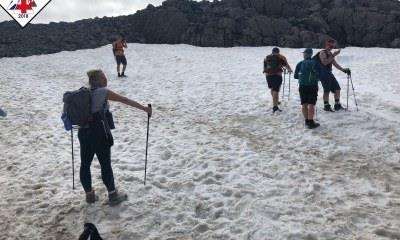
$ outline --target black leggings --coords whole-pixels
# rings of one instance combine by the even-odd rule
[[[80,179],[85,192],[89,192],[92,191],[92,185],[90,167],[95,153],[97,157],[101,166],[101,171],[102,179],[108,191],[114,191],[115,189],[114,179],[113,172],[111,165],[111,148],[107,141],[103,140],[102,136],[104,136],[103,130],[100,128],[82,128],[84,129],[79,129],[78,136],[80,144],[81,150],[80,152],[81,156]]]

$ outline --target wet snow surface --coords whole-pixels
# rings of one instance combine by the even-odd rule
[[[0,239],[77,239],[85,221],[96,223],[104,239],[180,239],[251,239],[255,240],[300,239],[398,239],[400,228],[400,84],[398,73],[400,50],[345,48],[338,60],[342,65],[351,68],[361,111],[356,112],[351,98],[351,112],[322,113],[322,100],[318,102],[318,118],[322,126],[316,130],[306,130],[299,109],[299,101],[296,81],[291,82],[292,99],[283,103],[284,112],[276,117],[270,114],[271,103],[262,71],[262,59],[272,48],[200,48],[182,45],[175,46],[130,44],[127,53],[129,63],[126,80],[115,78],[115,68],[110,46],[97,49],[22,58],[0,59],[1,108],[9,114],[0,119]],[[92,178],[101,202],[89,206],[85,203],[83,190],[77,177],[76,182],[77,189],[72,192],[72,174],[69,133],[64,131],[60,118],[63,91],[76,89],[86,83],[85,71],[95,68],[103,68],[109,78],[109,88],[143,103],[154,103],[154,117],[151,121],[148,179],[147,187],[143,185],[144,156],[147,118],[145,113],[116,103],[111,104],[117,128],[114,132],[115,144],[112,150],[112,160],[117,186],[129,193],[129,201],[112,208],[103,204],[106,194],[97,160],[92,164]],[[282,49],[293,68],[301,58],[301,49]],[[76,177],[79,169],[79,145],[75,134]],[[335,72],[345,91],[346,78],[343,73]]]

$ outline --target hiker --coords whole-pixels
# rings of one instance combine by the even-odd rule
[[[130,106],[147,112],[150,117],[152,113],[152,108],[144,106],[134,101],[115,93],[107,88],[107,79],[102,70],[92,70],[87,73],[89,79],[89,83],[91,91],[91,105],[92,119],[87,126],[79,128],[78,136],[81,148],[81,161],[80,176],[81,182],[86,194],[86,199],[87,203],[93,203],[97,200],[94,189],[92,187],[90,167],[95,153],[101,166],[101,173],[103,182],[108,190],[109,204],[113,206],[127,199],[127,194],[117,190],[114,183],[113,171],[111,165],[111,147],[113,144],[113,138],[110,129],[114,128],[111,114],[109,111],[109,105],[108,100],[113,101],[120,102]]]
[[[322,84],[324,92],[323,96],[324,104],[324,111],[334,112],[333,111],[329,102],[329,94],[331,91],[334,95],[335,102],[334,107],[335,111],[344,110],[340,102],[340,93],[341,89],[339,84],[332,72],[332,66],[345,73],[349,75],[350,73],[350,69],[341,67],[334,58],[340,54],[341,50],[338,50],[332,53],[332,51],[336,46],[336,41],[332,39],[327,39],[325,49],[319,52],[314,59],[318,60],[320,64],[320,80]]]
[[[112,45],[113,47],[113,51],[117,64],[117,69],[118,77],[126,77],[125,72],[127,64],[127,61],[124,52],[124,48],[126,48],[128,47],[126,41],[123,37],[119,37]],[[120,71],[120,65],[123,64],[122,73]]]
[[[268,87],[271,91],[272,98],[273,102],[273,113],[282,111],[278,108],[279,103],[279,92],[283,81],[282,76],[284,69],[287,69],[290,75],[293,72],[285,57],[280,54],[280,49],[276,47],[272,49],[272,54],[267,56],[264,60],[264,70],[263,72],[266,76]]]
[[[314,120],[315,106],[317,101],[318,93],[318,75],[317,62],[312,59],[313,53],[313,49],[308,48],[303,52],[304,60],[298,63],[295,70],[294,78],[299,80],[299,90],[302,108],[302,112],[305,120],[305,125],[310,129],[318,128],[321,124],[315,122]]]

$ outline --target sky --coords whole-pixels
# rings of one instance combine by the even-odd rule
[[[47,6],[31,23],[44,23],[65,21],[69,22],[87,18],[101,17],[106,16],[112,16],[127,15],[135,13],[138,10],[146,8],[147,4],[152,4],[156,6],[160,5],[164,0],[52,0]],[[0,22],[9,20],[13,20],[4,10],[0,8]]]

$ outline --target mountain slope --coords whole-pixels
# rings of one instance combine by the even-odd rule
[[[0,57],[26,56],[51,53],[67,50],[94,48],[108,44],[119,34],[125,35],[129,42],[176,44],[182,43],[200,46],[229,47],[234,46],[269,46],[276,45],[290,47],[321,47],[324,40],[328,35],[338,40],[341,46],[386,47],[400,48],[400,2],[396,0],[309,0],[305,1],[293,0],[226,0],[210,2],[206,1],[199,2],[188,0],[167,0],[159,7],[149,6],[145,9],[129,16],[84,20],[72,23],[58,23],[30,25],[24,29],[20,29],[16,23],[12,22],[0,23]]]
[[[138,240],[174,239],[197,240],[237,239],[272,240],[303,239],[363,239],[388,240],[381,235],[399,234],[400,224],[400,128],[400,82],[396,81],[400,62],[400,50],[351,48],[344,49],[337,60],[352,71],[361,112],[356,112],[351,98],[351,112],[333,113],[321,112],[321,90],[318,105],[318,118],[322,128],[312,131],[305,129],[300,112],[297,84],[292,80],[291,100],[282,102],[282,115],[271,116],[271,102],[262,71],[262,58],[272,50],[268,47],[248,48],[202,48],[184,45],[153,45],[129,44],[127,55],[130,63],[126,79],[115,78],[115,67],[109,46],[97,49],[12,59],[1,58],[0,87],[1,108],[8,112],[8,117],[0,119],[0,223],[1,239],[50,239],[67,240],[76,239],[85,221],[95,222],[105,239]],[[114,132],[115,145],[112,149],[112,162],[117,186],[129,192],[129,201],[113,209],[100,203],[89,206],[84,202],[84,194],[77,178],[76,190],[72,191],[72,175],[69,133],[64,131],[60,116],[63,92],[81,87],[87,80],[84,72],[93,68],[103,68],[109,78],[109,88],[143,103],[153,103],[154,113],[150,127],[150,142],[147,186],[143,186],[143,175],[147,117],[143,112],[115,103],[111,103],[116,125]],[[92,167],[93,184],[102,202],[106,197],[105,188],[101,181],[98,161],[94,159]],[[293,67],[301,58],[301,49],[282,49]],[[79,170],[79,145],[75,134],[75,170]],[[343,73],[335,72],[345,92],[347,79]],[[16,65],[26,66],[23,72],[14,71]]]

